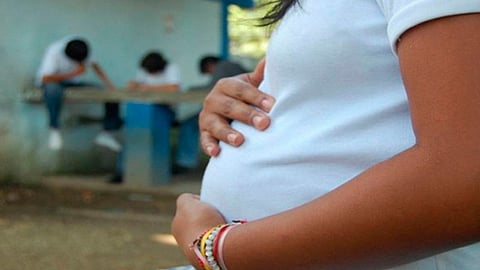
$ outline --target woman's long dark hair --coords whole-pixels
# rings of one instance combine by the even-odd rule
[[[261,24],[262,26],[266,26],[271,25],[279,21],[286,13],[291,7],[299,3],[299,0],[275,0],[277,1],[272,1],[267,3],[266,5],[268,5],[272,4],[273,6],[270,10],[261,20]]]

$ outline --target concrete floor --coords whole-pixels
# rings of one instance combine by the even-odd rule
[[[110,270],[154,270],[186,264],[187,262],[177,247],[173,238],[170,234],[170,223],[174,212],[176,196],[184,191],[198,193],[200,186],[200,174],[192,174],[174,178],[171,184],[159,187],[142,188],[108,184],[104,182],[107,176],[57,176],[43,178],[41,187],[0,187],[0,269],[13,270],[37,270],[41,269],[84,270],[95,269]]]

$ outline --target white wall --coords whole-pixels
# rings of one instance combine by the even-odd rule
[[[147,50],[158,49],[169,59],[180,66],[185,87],[205,82],[205,78],[198,73],[197,64],[199,57],[206,53],[217,53],[220,49],[220,4],[215,1],[193,0],[20,0],[0,0],[0,175],[30,175],[33,168],[51,166],[52,160],[69,160],[70,155],[58,157],[46,152],[42,145],[46,139],[46,116],[42,106],[26,105],[20,101],[19,91],[31,85],[34,74],[40,62],[44,49],[53,41],[70,34],[83,35],[91,41],[93,54],[103,67],[117,86],[122,86],[134,75],[140,58]],[[89,155],[89,151],[76,146],[75,151],[79,155]],[[168,29],[172,24],[174,28]]]

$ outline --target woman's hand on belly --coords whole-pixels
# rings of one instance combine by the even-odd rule
[[[201,201],[198,195],[187,193],[178,196],[176,212],[172,224],[172,232],[178,244],[192,264],[197,265],[194,252],[189,247],[194,241],[194,240],[205,231],[217,225],[226,223],[222,215],[213,207],[211,205]]]
[[[263,59],[252,73],[247,73],[219,80],[204,101],[204,105],[199,117],[199,125],[201,133],[200,141],[203,151],[210,156],[217,156],[220,152],[219,141],[225,142],[233,146],[240,146],[244,140],[243,134],[232,128],[229,123],[233,120],[237,120],[253,126],[259,130],[264,130],[270,125],[270,119],[265,112],[269,112],[275,102],[274,98],[260,91],[258,88],[263,79],[265,60]]]

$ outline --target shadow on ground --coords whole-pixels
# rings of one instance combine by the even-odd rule
[[[67,270],[88,270],[92,269],[113,270],[153,270],[186,264],[187,262],[179,250],[170,234],[170,222],[175,210],[175,200],[178,194],[185,191],[194,192],[199,191],[199,176],[189,179],[177,179],[171,184],[164,187],[148,189],[136,189],[106,184],[102,178],[80,177],[50,177],[37,186],[0,186],[0,269],[17,270],[58,269]]]

